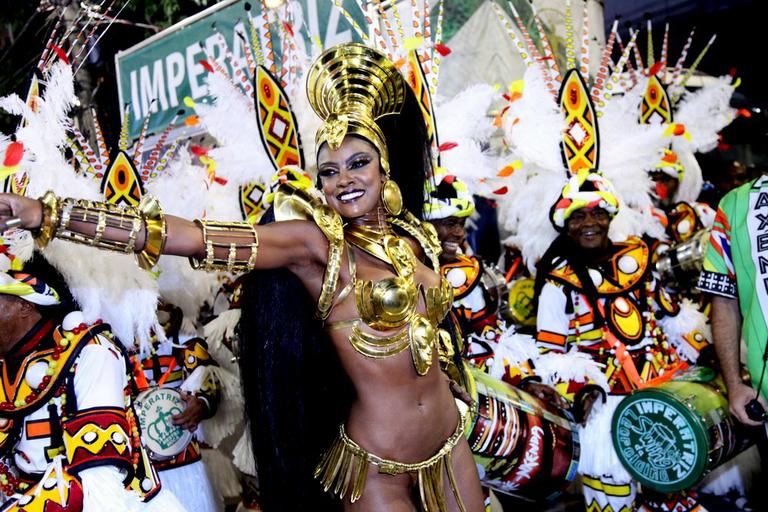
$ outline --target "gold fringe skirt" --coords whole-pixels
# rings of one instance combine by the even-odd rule
[[[450,459],[451,452],[464,434],[465,413],[460,412],[458,424],[455,431],[445,442],[438,452],[426,460],[416,463],[404,463],[379,457],[365,450],[347,436],[343,423],[339,429],[339,435],[323,456],[315,471],[315,478],[319,479],[325,491],[331,491],[343,500],[349,495],[351,504],[359,499],[363,492],[370,464],[377,466],[379,473],[394,475],[406,473],[416,473],[421,504],[421,509],[425,512],[443,512],[447,510],[445,496],[443,475],[447,473],[450,486],[459,508],[463,512],[465,508],[459,494]]]

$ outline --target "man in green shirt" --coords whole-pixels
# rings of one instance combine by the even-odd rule
[[[761,374],[766,373],[763,361],[768,335],[768,175],[764,175],[756,180],[736,188],[723,197],[719,205],[698,287],[703,291],[713,295],[712,310],[713,337],[728,391],[730,409],[739,421],[748,425],[760,425],[748,417],[745,408],[749,402],[757,397],[764,408],[768,410],[768,378],[761,379]],[[754,387],[761,386],[759,393],[742,382],[740,374],[740,343],[742,336],[747,346],[747,366]]]

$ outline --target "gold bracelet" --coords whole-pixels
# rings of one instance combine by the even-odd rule
[[[40,227],[33,235],[38,247],[42,249],[46,247],[55,236],[59,222],[60,206],[60,202],[57,196],[50,190],[38,199],[42,204],[42,218]]]
[[[224,222],[200,220],[194,220],[201,229],[205,246],[205,258],[202,262],[194,258],[190,258],[190,263],[193,268],[208,271],[221,271],[242,273],[250,271],[255,267],[259,244],[258,231],[248,222]],[[238,250],[250,250],[248,258],[237,258]]]
[[[134,252],[136,234],[143,224],[141,215],[137,208],[133,207],[123,208],[110,204],[85,200],[77,200],[66,198],[61,201],[59,226],[56,231],[56,238],[70,242],[92,246],[101,249],[130,254]],[[126,241],[105,238],[107,228],[123,231],[128,231],[125,226],[126,219],[131,219],[132,228],[127,237]],[[95,225],[95,230],[93,234],[87,234],[71,229],[70,225],[72,221]]]
[[[102,249],[129,254],[134,254],[138,234],[143,227],[147,231],[143,249],[137,256],[137,262],[144,270],[149,270],[155,266],[163,250],[167,236],[167,231],[165,217],[157,200],[150,196],[145,196],[138,207],[122,207],[102,202],[67,198],[60,200],[51,190],[39,199],[43,205],[43,217],[40,229],[34,235],[39,248],[44,248],[54,237],[71,242],[88,245]],[[72,220],[87,224],[96,224],[93,235],[72,230],[70,225]],[[107,228],[128,233],[125,241],[105,238]]]
[[[165,217],[158,201],[153,196],[144,196],[138,206],[138,210],[146,227],[145,232],[146,233],[143,250],[137,255],[137,261],[140,267],[146,270],[152,269],[157,263],[166,243],[167,235],[167,226]]]

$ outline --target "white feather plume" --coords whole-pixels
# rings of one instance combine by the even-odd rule
[[[524,163],[524,169],[513,174],[508,194],[500,197],[498,213],[502,226],[510,235],[504,240],[505,244],[520,250],[525,264],[531,273],[535,273],[535,267],[538,261],[558,234],[549,220],[550,206],[555,203],[566,180],[565,174],[562,170],[552,171],[540,169],[526,168]]]
[[[504,138],[511,151],[528,166],[532,166],[548,170],[564,170],[560,149],[561,134],[565,126],[564,118],[555,100],[546,88],[544,79],[538,67],[529,67],[524,74],[524,88],[520,98],[511,103],[503,119]]]
[[[476,84],[468,87],[451,98],[444,99],[436,102],[435,113],[438,135],[441,142],[455,141],[453,139],[470,138],[477,140],[488,140],[494,127],[488,121],[488,111],[497,94],[496,88],[486,84]]]
[[[610,389],[600,364],[594,361],[589,354],[579,351],[575,347],[566,353],[552,352],[541,355],[536,361],[536,375],[540,376],[545,384],[555,385],[561,382],[573,381],[578,383],[591,382],[603,388],[608,393]]]
[[[712,340],[711,329],[709,325],[707,316],[699,310],[693,302],[686,298],[680,301],[680,310],[678,314],[674,316],[665,316],[659,320],[659,324],[663,331],[666,335],[669,342],[676,350],[679,355],[686,360],[693,363],[698,359],[699,352],[685,340],[685,336],[691,334],[694,330],[698,331],[708,340]]]
[[[187,151],[181,151],[179,157],[170,164],[157,178],[146,185],[147,191],[158,199],[165,213],[190,219],[203,217],[208,199],[209,189],[206,171],[203,167],[192,164]],[[192,269],[187,259],[165,255],[158,262],[159,273],[158,282],[160,293],[164,301],[176,305],[182,310],[185,320],[183,334],[193,335],[202,304],[210,297],[217,286],[217,275]],[[213,183],[212,187],[219,186]]]
[[[245,474],[253,477],[257,476],[257,467],[255,457],[253,453],[252,444],[250,437],[250,432],[248,428],[245,428],[243,434],[237,443],[234,450],[234,457],[233,462],[236,467]]]
[[[714,79],[714,80],[697,91],[684,93],[677,105],[674,121],[684,125],[691,136],[691,141],[681,140],[679,144],[695,152],[706,152],[715,148],[718,142],[718,133],[734,120],[736,110],[729,106],[734,89],[730,75]]]
[[[151,332],[156,326],[155,311],[158,293],[156,280],[137,266],[132,256],[107,252],[54,239],[41,254],[61,272],[79,305],[87,323],[100,319],[111,325],[113,331],[126,347],[132,347],[135,340],[146,349]],[[39,111],[35,113],[26,108],[22,108],[24,122],[16,133],[17,138],[24,143],[25,151],[21,164],[22,171],[27,172],[30,180],[26,193],[33,198],[51,189],[59,196],[98,200],[102,199],[98,184],[90,178],[78,175],[63,157],[62,150],[66,142],[67,130],[71,124],[68,116],[75,97],[72,70],[63,63],[56,63],[43,81],[45,90],[39,101]],[[16,100],[1,101],[0,105],[17,105]]]
[[[308,97],[305,91],[305,80],[300,81],[301,87],[297,88],[297,93],[291,96],[291,107],[297,120],[301,142],[305,159],[305,171],[311,173],[315,173],[317,150],[315,142],[315,134],[320,129],[322,122],[319,116],[315,114],[309,104]]]
[[[676,139],[673,143],[673,149],[676,153],[678,157],[678,162],[683,165],[684,171],[674,198],[674,201],[692,203],[698,199],[704,182],[702,170],[693,152],[690,148],[683,147],[682,142]]]
[[[217,165],[217,173],[221,173],[228,181],[237,186],[256,181],[267,183],[274,172],[273,165],[259,137],[259,129],[253,105],[249,98],[220,73],[210,73],[208,77],[209,92],[213,99],[211,103],[199,103],[195,107],[202,123],[210,134],[217,139],[218,146],[209,153]]]
[[[494,353],[493,361],[490,366],[489,370],[489,374],[495,378],[500,379],[507,373],[506,367],[520,367],[526,364],[529,360],[535,362],[539,355],[539,351],[532,336],[516,333],[513,328],[508,328],[503,330],[498,342],[489,342],[493,349]]]

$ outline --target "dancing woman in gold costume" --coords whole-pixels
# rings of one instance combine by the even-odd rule
[[[451,304],[451,288],[438,274],[439,243],[433,231],[418,219],[423,202],[423,182],[432,165],[418,103],[400,73],[383,55],[362,45],[348,44],[328,49],[310,68],[307,84],[310,105],[324,122],[316,134],[318,181],[324,199],[283,184],[273,203],[276,223],[254,227],[246,223],[194,222],[162,214],[158,205],[146,200],[137,208],[118,209],[101,203],[57,198],[49,193],[38,201],[13,195],[0,195],[0,229],[8,222],[34,231],[41,247],[56,238],[113,250],[137,253],[139,264],[150,269],[162,254],[188,257],[195,268],[240,272],[277,269],[288,269],[313,299],[317,316],[353,389],[351,405],[342,424],[334,426],[336,435],[314,471],[324,488],[340,496],[345,510],[482,511],[482,499],[476,467],[463,433],[465,415],[457,407],[447,378],[436,363],[448,336],[439,327]],[[274,316],[298,316],[306,312],[275,310]],[[284,510],[295,510],[291,496],[282,496]],[[258,323],[244,311],[245,327]],[[312,418],[320,424],[330,418]]]

